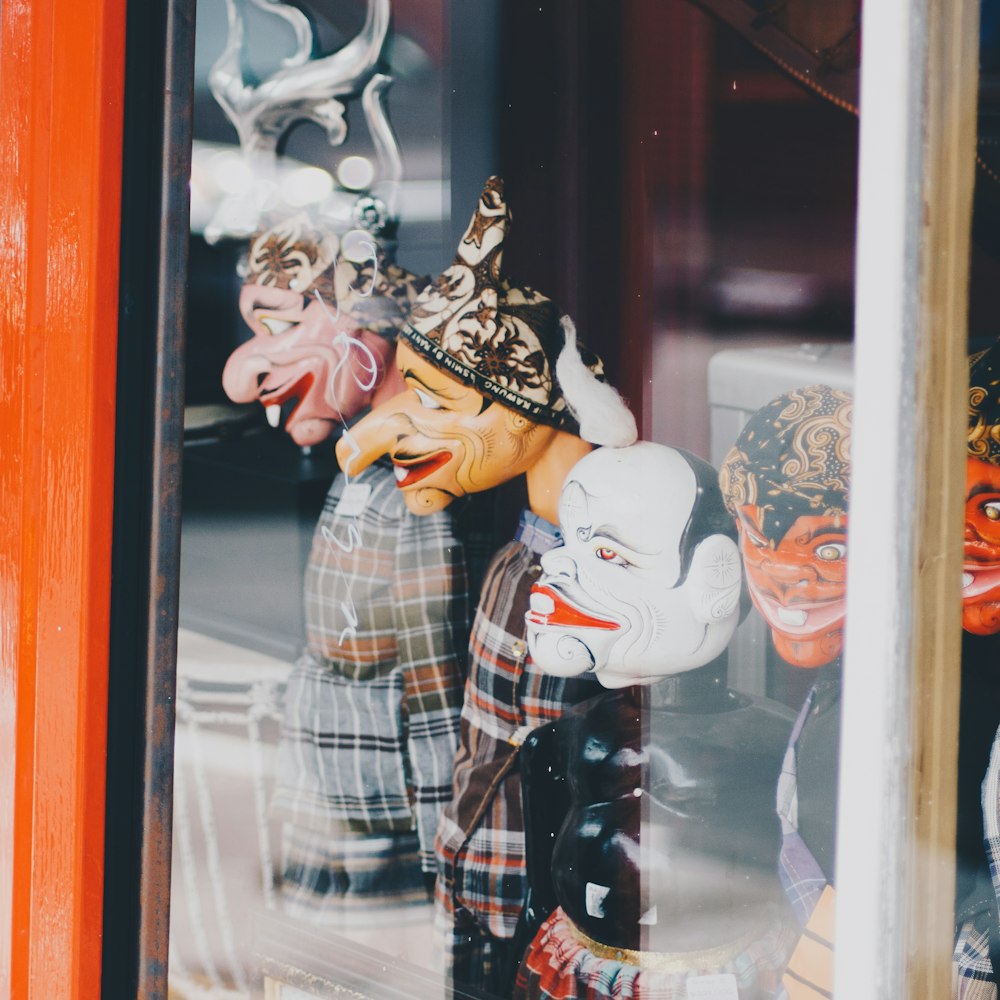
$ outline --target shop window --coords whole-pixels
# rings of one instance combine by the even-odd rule
[[[936,102],[907,88],[944,45],[919,22],[914,47],[889,46],[900,86],[859,84],[860,4],[584,3],[326,1],[307,6],[199,3],[196,55],[170,942],[172,996],[593,996],[633,987],[638,995],[734,998],[829,995],[834,973],[882,938],[860,919],[873,866],[932,878],[939,918],[929,981],[947,981],[955,780],[946,763],[958,709],[958,596],[942,640],[910,623],[950,577],[925,567],[924,524],[957,571],[957,519],[923,499],[899,521],[906,539],[878,537],[876,483],[896,496],[915,469],[954,486],[964,391],[964,283],[938,282],[931,250],[960,253],[972,171],[921,151],[917,122],[953,141]],[[941,449],[917,453],[901,437],[911,403],[879,404],[874,382],[893,349],[888,400],[905,400],[919,380],[919,414],[943,412]],[[922,255],[914,252],[912,184],[949,195],[945,221],[931,211]],[[906,917],[910,894],[882,883],[879,906],[912,942],[933,922]],[[939,337],[913,309],[915,285],[945,304],[956,328]],[[871,134],[893,100],[907,104],[889,157]],[[863,638],[872,634],[887,663],[882,680],[867,682]],[[884,841],[859,847],[865,806],[882,795],[872,820]],[[892,460],[878,465],[873,432],[884,418]],[[884,202],[873,164],[881,157],[896,194]],[[912,762],[926,752],[945,762],[931,777]],[[894,734],[871,781],[857,777]],[[872,283],[878,271],[893,293],[881,301]],[[874,16],[865,26],[882,43],[886,24]],[[916,680],[902,682],[904,655],[913,658]]]

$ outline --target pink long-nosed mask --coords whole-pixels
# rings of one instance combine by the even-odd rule
[[[259,402],[266,407],[271,426],[283,426],[299,446],[313,446],[330,436],[334,429],[367,406],[389,371],[393,373],[393,345],[379,335],[357,327],[357,321],[316,296],[309,297],[291,289],[258,284],[246,284],[240,294],[240,312],[255,336],[234,351],[226,363],[222,379],[225,392],[235,402]]]

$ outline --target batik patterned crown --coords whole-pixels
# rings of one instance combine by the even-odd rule
[[[305,213],[275,222],[251,240],[246,260],[245,284],[256,284],[295,291],[305,296],[320,298],[356,322],[358,326],[386,336],[396,334],[404,318],[430,280],[387,262],[373,240],[368,258],[358,261],[343,257],[338,236],[313,224]]]
[[[769,538],[780,539],[799,515],[845,515],[848,508],[852,398],[849,394],[820,384],[787,392],[764,406],[752,416],[723,462],[720,472],[720,485],[727,506],[734,515],[741,506],[754,505],[763,511],[763,526]]]
[[[489,177],[469,226],[459,246],[454,263],[427,287],[417,300],[400,335],[428,361],[482,393],[538,422],[575,431],[577,424],[567,407],[555,375],[555,363],[565,343],[558,306],[542,294],[526,286],[517,287],[501,275],[503,244],[511,219],[500,177]],[[582,348],[580,354],[595,376],[603,379],[603,366],[598,358]]]
[[[1000,342],[986,350],[970,355],[969,362],[968,418],[967,451],[969,456],[1000,467]]]

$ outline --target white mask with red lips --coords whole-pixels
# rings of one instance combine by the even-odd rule
[[[597,449],[574,466],[561,493],[559,514],[564,543],[542,556],[542,575],[532,589],[530,609],[526,616],[528,646],[534,663],[545,672],[565,677],[592,671],[605,688],[653,682],[662,677],[695,669],[716,659],[728,645],[740,618],[740,562],[736,542],[725,534],[709,534],[696,544],[686,576],[681,580],[681,546],[697,496],[698,482],[689,461],[677,450],[645,441],[627,447]]]

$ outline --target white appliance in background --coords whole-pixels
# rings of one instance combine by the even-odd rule
[[[725,350],[713,355],[708,364],[708,395],[710,411],[710,460],[718,467],[751,415],[770,400],[792,389],[813,384],[823,384],[850,392],[853,387],[853,349],[851,343],[828,344]],[[754,695],[766,695],[767,660],[770,648],[765,624],[755,609],[751,609],[747,618],[737,631],[730,646],[729,684],[733,688]]]

